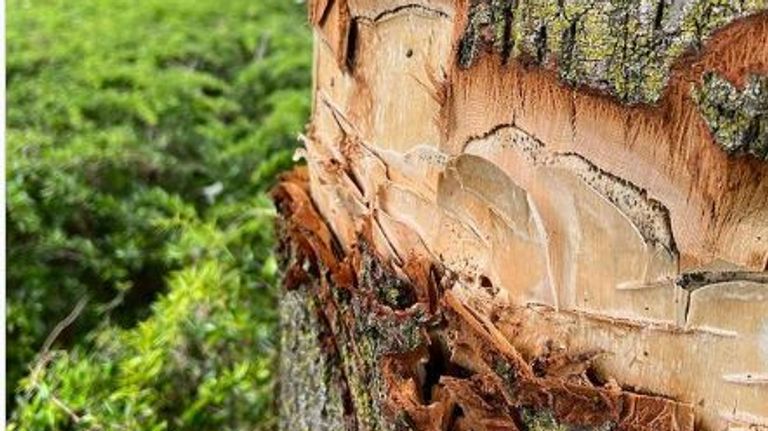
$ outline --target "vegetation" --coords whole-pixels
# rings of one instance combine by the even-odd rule
[[[289,165],[296,137],[309,112],[310,40],[302,4],[281,0],[245,1],[129,0],[10,0],[8,5],[7,230],[8,245],[7,310],[9,428],[21,430],[74,429],[206,430],[269,429],[273,427],[272,375],[276,344],[275,264],[271,252],[272,207],[264,195],[277,173]]]

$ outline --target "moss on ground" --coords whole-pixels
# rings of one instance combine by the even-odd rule
[[[7,19],[7,190],[8,285],[7,310],[7,407],[13,430],[198,430],[273,429],[275,424],[273,387],[277,316],[276,264],[271,256],[273,212],[264,194],[277,173],[292,165],[291,155],[310,110],[311,32],[305,22],[304,4],[280,0],[147,0],[9,1]],[[45,353],[38,356],[47,335],[85,297],[88,304]]]

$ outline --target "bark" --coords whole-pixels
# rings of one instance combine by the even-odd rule
[[[281,422],[282,429],[551,430],[768,430],[768,45],[768,5],[764,2],[673,1],[315,0],[309,2],[309,20],[315,28],[314,109],[300,155],[308,165],[285,176],[275,190],[285,293],[282,305]]]

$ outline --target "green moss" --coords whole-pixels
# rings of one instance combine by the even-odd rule
[[[547,410],[536,410],[527,408],[523,408],[521,412],[521,418],[526,427],[526,431],[611,431],[616,427],[611,423],[606,423],[600,426],[594,427],[579,427],[571,426],[559,423],[554,417],[551,411]]]
[[[750,76],[744,88],[740,90],[723,78],[714,73],[707,73],[703,79],[703,85],[692,88],[692,94],[698,105],[701,114],[708,126],[716,142],[728,153],[734,155],[748,154],[764,160],[768,160],[768,76]]]
[[[558,424],[550,411],[537,411],[529,409],[523,409],[521,416],[524,424],[526,425],[527,431],[571,431],[568,427]]]
[[[493,369],[496,374],[501,377],[505,384],[510,388],[514,385],[517,379],[517,375],[514,368],[506,361],[502,359],[498,358],[493,361]]]
[[[408,413],[404,411],[399,411],[396,416],[394,422],[395,429],[400,430],[411,430],[416,429],[412,419]]]
[[[7,336],[6,412],[12,416],[15,400],[20,399],[18,429],[92,429],[86,420],[75,426],[51,396],[83,415],[98,416],[103,429],[153,429],[163,423],[172,430],[258,428],[272,419],[273,389],[262,375],[271,368],[277,321],[275,279],[264,280],[262,273],[273,269],[270,206],[264,192],[274,181],[274,175],[290,166],[297,133],[303,128],[310,111],[312,34],[305,22],[305,6],[291,0],[234,0],[223,3],[215,0],[104,0],[44,1],[8,0],[7,5],[7,255]],[[122,336],[103,347],[91,342],[114,330],[135,330],[157,320],[164,322],[185,296],[175,295],[159,309],[155,304],[173,289],[176,270],[191,271],[208,258],[241,277],[240,293],[214,285],[222,280],[205,280],[216,301],[231,301],[230,307],[199,315],[175,316],[200,333],[192,337],[207,349],[203,360],[183,345],[160,342],[153,349],[128,351]],[[88,304],[52,347],[57,358],[36,385],[19,385],[51,331],[87,296]],[[164,354],[175,359],[162,362],[160,377],[148,371],[128,384],[104,376],[128,363],[153,364]],[[170,326],[154,325],[159,340],[190,338],[173,334]],[[245,368],[247,387],[233,380]],[[133,415],[145,421],[134,426]]]
[[[370,252],[364,252],[362,258],[362,265],[358,275],[361,280],[361,288],[373,292],[378,300],[385,305],[394,309],[405,309],[415,302],[412,286],[406,281],[401,279],[391,270],[387,268]]]

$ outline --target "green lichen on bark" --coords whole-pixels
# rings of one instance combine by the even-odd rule
[[[358,274],[363,286],[368,286],[376,296],[380,302],[394,309],[403,309],[413,304],[415,300],[411,286],[375,259],[372,253],[368,252],[363,254],[362,258],[361,269]]]
[[[753,75],[748,78],[744,87],[741,91],[722,77],[714,73],[706,73],[703,78],[703,84],[692,89],[693,96],[696,101],[702,116],[706,122],[716,143],[720,145],[727,153],[734,155],[743,155],[747,154],[768,161],[768,76]]]
[[[459,44],[458,57],[458,63],[463,67],[470,67],[483,48],[483,44],[488,40],[492,40],[491,33],[488,29],[496,27],[504,22],[501,16],[494,17],[492,6],[489,2],[477,2],[470,7],[467,26],[463,36]]]
[[[570,431],[568,427],[557,423],[550,411],[535,411],[527,409],[524,409],[521,414],[522,420],[528,431]]]
[[[571,426],[559,423],[554,417],[551,411],[547,410],[536,410],[524,408],[521,412],[521,419],[525,426],[527,431],[611,431],[615,426],[610,422],[598,427],[589,427]]]
[[[515,0],[474,0],[470,6],[468,24],[460,45],[458,62],[461,67],[470,67],[481,52],[491,50],[501,54],[503,58],[514,57],[530,61],[542,66],[556,68],[561,79],[574,86],[584,85],[611,94],[626,103],[654,103],[659,99],[667,82],[672,63],[688,49],[700,49],[703,42],[717,29],[736,19],[768,8],[768,0],[751,0],[736,2],[728,0],[542,0],[526,2]]]
[[[365,315],[356,313],[364,313],[358,297],[344,288],[332,285],[334,299],[338,312],[333,318],[340,323],[334,334],[338,348],[342,366],[346,377],[351,400],[354,407],[356,420],[359,428],[365,430],[388,430],[392,428],[382,413],[382,391],[383,383],[379,373],[376,343],[367,332],[372,332],[363,322]],[[352,314],[354,318],[351,328],[343,324],[344,316]]]
[[[339,371],[332,358],[324,351],[320,342],[320,331],[323,326],[316,315],[316,308],[311,297],[305,291],[286,291],[281,300],[280,312],[281,320],[280,403],[280,429],[288,431],[315,430],[325,430],[332,431],[345,429],[344,420],[344,411]]]
[[[354,409],[355,429],[375,431],[403,429],[408,418],[397,417],[392,420],[382,409],[388,393],[381,375],[381,360],[385,355],[401,353],[413,350],[427,342],[422,328],[426,321],[419,309],[397,315],[365,294],[377,289],[379,284],[371,284],[377,272],[373,272],[358,286],[362,291],[353,293],[336,285],[331,286],[338,313],[331,317],[339,323],[352,316],[351,324],[337,326],[335,330],[320,319],[317,301],[320,297],[316,289],[303,286],[298,289],[286,291],[281,301],[281,349],[280,428],[284,430],[346,430],[342,384],[346,384],[350,401]],[[329,353],[327,344],[322,341],[324,335],[333,337],[335,351]],[[404,281],[400,279],[380,280],[386,284],[401,286]]]
[[[336,322],[332,329],[339,360],[339,365],[345,377],[351,403],[354,409],[356,429],[375,431],[408,429],[408,418],[401,415],[394,417],[385,413],[385,404],[388,397],[388,391],[382,375],[382,361],[386,356],[411,352],[427,343],[426,327],[430,318],[421,306],[413,304],[413,286],[387,269],[374,255],[368,252],[366,244],[362,244],[361,263],[354,286],[340,286],[329,280],[328,285],[334,306],[324,311],[336,310],[333,315],[328,315],[328,320]],[[322,297],[315,291],[314,296]]]
[[[354,320],[351,326],[351,337],[337,337],[341,346],[340,350],[349,384],[351,396],[355,406],[357,417],[367,430],[386,430],[401,429],[382,411],[387,397],[387,391],[381,373],[381,361],[385,355],[397,354],[414,350],[426,342],[422,331],[423,321],[416,314],[407,314],[403,316],[396,316],[382,311],[364,299],[355,295],[345,307],[350,307]]]
[[[352,365],[346,374],[350,380],[350,390],[358,412],[358,417],[363,417],[369,430],[383,430],[406,429],[407,420],[397,417],[393,422],[382,411],[388,395],[381,373],[381,361],[386,356],[414,351],[428,342],[425,329],[428,319],[422,308],[417,305],[396,312],[392,306],[404,306],[403,298],[410,297],[410,293],[413,288],[410,284],[375,265],[381,265],[373,256],[364,253],[362,266],[359,276],[359,292],[348,297],[348,302],[338,304],[352,317],[350,342],[345,344],[343,351],[344,363]]]

